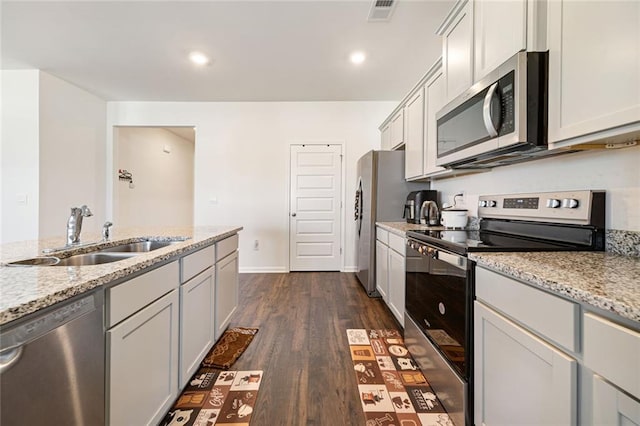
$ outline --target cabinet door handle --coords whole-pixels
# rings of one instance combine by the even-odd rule
[[[296,217],[297,215],[295,212],[291,214],[292,217]]]

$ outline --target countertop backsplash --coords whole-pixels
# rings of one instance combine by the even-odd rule
[[[606,241],[606,251],[616,254],[638,257],[640,257],[640,231],[633,231],[615,230],[611,229],[606,231],[605,239]]]

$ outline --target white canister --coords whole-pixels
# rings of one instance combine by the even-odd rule
[[[466,227],[468,218],[466,209],[443,209],[441,212],[441,225],[447,228],[462,228]]]

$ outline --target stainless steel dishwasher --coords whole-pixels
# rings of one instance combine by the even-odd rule
[[[4,426],[19,425],[103,425],[105,417],[105,377],[103,312],[104,308],[104,291],[101,289],[54,305],[0,329],[0,424]]]

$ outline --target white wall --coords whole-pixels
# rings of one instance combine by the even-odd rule
[[[38,238],[39,156],[39,70],[2,70],[1,74],[2,82],[2,141],[1,146],[2,154],[1,173],[2,177],[1,236],[0,242],[6,242]]]
[[[113,223],[123,227],[154,226],[193,226],[193,200],[194,140],[188,140],[162,128],[136,127],[120,127],[115,130],[114,139],[117,141],[115,145],[114,200],[114,210]],[[125,181],[118,181],[116,172],[123,168],[133,174],[133,188]],[[170,152],[164,152],[166,147]]]
[[[462,190],[466,192],[465,199],[470,215],[476,216],[478,196],[483,195],[507,193],[586,189],[606,190],[606,229],[640,231],[640,146],[618,150],[595,150],[569,154],[494,169],[489,172],[434,181],[431,187],[441,192],[441,201],[451,203],[454,195]]]
[[[312,142],[344,143],[344,150],[346,169],[343,219],[347,229],[344,236],[345,270],[352,270],[354,266],[353,194],[356,182],[355,169],[357,159],[368,150],[379,147],[378,126],[397,104],[396,102],[311,102],[215,103],[153,103],[119,102],[109,104],[107,142],[113,141],[113,126],[196,126],[195,159],[195,225],[220,224],[244,226],[240,241],[240,266],[243,271],[286,271],[288,267],[288,185],[289,147],[291,143]],[[257,238],[260,242],[260,251],[253,251],[253,242]],[[110,167],[115,168],[112,159]]]
[[[105,168],[105,154],[106,102],[92,94],[49,74],[40,72],[40,122],[39,143],[40,149],[39,164],[40,168],[39,185],[40,200],[39,207],[39,238],[64,235],[71,207],[78,207],[85,204],[91,209],[93,216],[83,220],[83,232],[98,231],[105,221],[105,195],[106,191]]]
[[[88,204],[95,216],[84,221],[83,229],[98,230],[105,218],[105,150],[106,104],[103,100],[79,88],[46,73],[36,70],[2,71],[2,229],[1,242],[37,239],[53,236],[64,236],[70,207]]]

